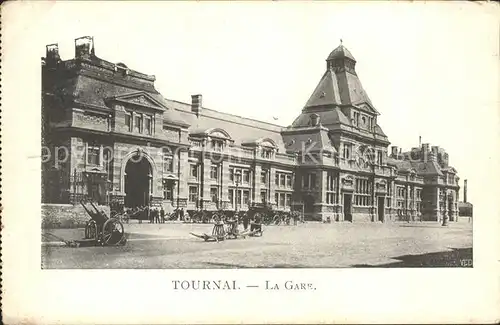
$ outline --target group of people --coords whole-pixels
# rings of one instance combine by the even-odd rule
[[[161,207],[154,206],[152,207],[145,205],[136,207],[126,210],[126,212],[130,218],[138,219],[140,224],[145,220],[149,220],[149,223],[165,223],[165,210]]]
[[[144,206],[138,206],[130,209],[126,209],[125,213],[130,217],[128,218],[138,219],[139,223],[143,223],[143,220],[148,221],[152,224],[156,224],[163,223],[175,212],[178,220],[182,220],[184,213],[183,209],[174,211],[172,206],[167,206],[165,207],[160,205],[156,206],[142,205]]]

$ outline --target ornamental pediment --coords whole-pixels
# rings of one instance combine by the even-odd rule
[[[168,109],[161,103],[148,93],[140,91],[140,92],[112,97],[107,100],[120,102],[126,106],[128,105],[135,106],[140,106],[146,108],[162,111]]]
[[[367,103],[364,103],[356,105],[360,110],[370,113],[378,114],[378,111],[373,108],[372,106]]]

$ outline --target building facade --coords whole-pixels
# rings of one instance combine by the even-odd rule
[[[92,37],[83,37],[75,40],[75,58],[61,61],[57,44],[48,45],[42,63],[42,203],[75,203],[83,196],[90,196],[102,204],[114,201],[130,206],[169,203],[176,207],[192,210],[200,209],[213,210],[220,209],[245,210],[254,205],[267,204],[278,210],[301,210],[307,218],[326,221],[390,221],[404,218],[438,220],[445,216],[455,221],[458,209],[458,179],[456,170],[449,166],[447,153],[441,148],[424,144],[407,152],[389,146],[390,142],[377,122],[378,112],[363,89],[355,68],[356,61],[350,52],[341,44],[326,59],[326,70],[305,106],[292,124],[286,127],[224,113],[203,107],[201,95],[193,95],[190,104],[164,98],[154,87],[155,77],[132,70],[122,63],[111,63],[96,56]]]

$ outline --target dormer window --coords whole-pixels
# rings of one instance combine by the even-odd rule
[[[130,112],[126,112],[125,115],[125,126],[127,127],[127,131],[131,132],[132,130],[132,114]]]
[[[142,125],[143,119],[142,115],[135,115],[134,120],[134,132],[141,133],[142,133]]]
[[[273,154],[273,150],[271,149],[265,148],[261,150],[261,157],[267,159],[271,159]]]
[[[378,165],[382,165],[383,155],[382,151],[378,151],[377,154],[377,163]]]
[[[353,115],[353,125],[357,126],[358,124],[359,117],[359,113],[358,112],[354,112]]]
[[[344,143],[343,150],[343,158],[346,159],[350,159],[351,155],[351,144],[347,143]]]
[[[150,135],[152,134],[151,130],[152,131],[151,127],[152,125],[151,121],[151,117],[147,116],[146,115],[144,122],[145,122],[144,129],[146,135]]]
[[[221,151],[223,150],[224,142],[223,140],[213,139],[211,142],[213,150],[217,151]]]
[[[173,172],[173,158],[172,154],[170,150],[166,148],[164,148],[162,153],[163,163],[163,171],[166,172]]]

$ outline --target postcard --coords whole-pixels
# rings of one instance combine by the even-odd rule
[[[493,323],[499,320],[499,185],[499,6],[488,3],[400,2],[33,2],[5,3],[2,18],[2,262],[2,300],[5,323],[66,324],[280,323]]]

